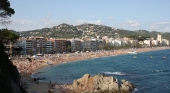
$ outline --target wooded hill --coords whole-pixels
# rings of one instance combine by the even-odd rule
[[[162,35],[162,38],[170,40],[170,33],[166,32],[167,33],[163,32],[165,33],[154,31],[141,30],[129,31],[131,30],[118,29],[103,25],[89,24],[85,24],[77,25],[75,26],[63,23],[63,24],[58,25],[51,28],[45,28],[39,29],[28,31],[16,32],[19,34],[23,37],[34,36],[41,36],[47,38],[51,37],[58,38],[71,38],[76,37],[80,38],[86,36],[96,37],[97,36],[106,36],[116,38],[116,37],[118,33],[119,37],[137,37],[141,36],[152,37],[155,39],[156,39],[158,33]]]

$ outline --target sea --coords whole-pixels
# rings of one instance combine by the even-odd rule
[[[120,80],[124,79],[131,82],[132,84],[136,86],[135,91],[134,89],[133,93],[170,93],[170,50],[166,48],[166,50],[153,51],[149,52],[143,52],[136,54],[127,54],[116,56],[107,56],[99,58],[92,59],[80,61],[70,62],[65,62],[61,64],[57,65],[49,66],[42,68],[38,70],[33,73],[32,77],[40,78],[42,82],[51,82],[60,84],[73,83],[73,80],[81,78],[84,74],[96,75],[99,74],[104,74],[108,76],[112,76]],[[162,58],[165,57],[167,58]]]

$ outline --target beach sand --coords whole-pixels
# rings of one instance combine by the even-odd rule
[[[51,89],[54,91],[51,93],[61,93],[59,89],[54,87],[52,87],[51,88],[50,83],[42,82],[35,82],[34,83],[33,78],[31,78],[29,74],[25,73],[26,74],[22,73],[22,77],[21,80],[24,84],[23,85],[28,92],[29,93],[48,93],[48,90]]]
[[[60,64],[66,62],[73,62],[79,60],[84,60],[106,56],[119,55],[126,54],[131,51],[135,51],[134,50],[140,53],[141,52],[146,52],[160,50],[166,49],[170,49],[170,47],[157,47],[155,48],[148,48],[130,49],[123,49],[115,50],[105,51],[87,52],[80,53],[76,54],[77,53],[63,54],[52,54],[36,58],[31,58],[32,60],[31,62],[23,58],[17,58],[12,60],[13,64],[16,65],[20,73],[27,73],[25,74],[21,74],[21,81],[26,85],[26,89],[28,92],[29,93],[48,93],[49,88],[50,90],[49,83],[41,82],[40,81],[37,85],[34,81],[33,83],[33,78],[31,78],[31,73],[36,70],[43,67],[48,66],[47,62],[50,62],[50,64]],[[55,90],[51,93],[61,93],[61,89],[57,87],[53,87],[53,90]]]

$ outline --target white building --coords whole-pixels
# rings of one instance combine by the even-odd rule
[[[159,45],[159,41],[157,40],[153,40],[151,41],[152,43],[151,44],[155,46],[158,46]]]
[[[161,45],[162,44],[164,46],[169,46],[169,41],[166,39],[162,39]]]
[[[116,40],[118,39],[112,41],[112,43],[113,46],[121,46],[122,45],[122,41],[120,40]]]
[[[151,40],[144,40],[144,44],[148,45],[146,46],[151,46]]]
[[[157,36],[157,40],[160,41],[162,41],[162,36],[158,34]]]

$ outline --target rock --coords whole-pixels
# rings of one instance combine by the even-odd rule
[[[126,83],[125,82],[124,78],[123,80],[121,80],[122,83]]]
[[[76,93],[131,93],[134,89],[135,88],[130,82],[125,80],[121,80],[122,84],[118,84],[120,83],[118,80],[111,76],[107,76],[99,74],[100,75],[92,76],[88,74],[85,74],[83,77],[73,81],[73,84],[68,86],[68,87],[70,90],[75,92]]]

